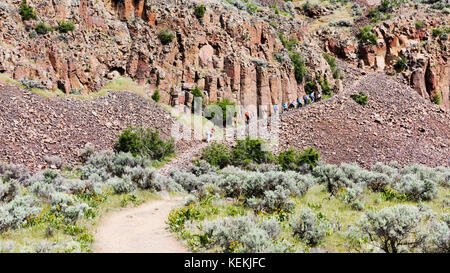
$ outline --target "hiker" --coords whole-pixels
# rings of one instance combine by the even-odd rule
[[[293,100],[290,104],[290,108],[295,108],[295,100]]]
[[[306,94],[304,97],[305,105],[304,103],[305,107],[308,103],[308,97]]]
[[[213,133],[214,133],[214,129],[212,128],[211,130],[207,130],[206,133],[206,139],[207,143],[211,142]]]
[[[276,105],[273,105],[274,114],[277,114],[278,108],[279,107],[275,104]]]
[[[317,99],[315,100],[320,101],[322,97],[322,92],[319,92],[317,96]]]
[[[297,99],[298,107],[299,108],[303,107],[302,106],[302,101],[301,97]]]
[[[287,104],[285,103],[283,103],[283,111],[287,111],[288,109]]]
[[[246,112],[245,115],[246,119],[246,123],[248,126],[250,119],[250,112]]]
[[[311,100],[311,103],[315,102],[314,101],[314,93],[311,93],[309,96]]]

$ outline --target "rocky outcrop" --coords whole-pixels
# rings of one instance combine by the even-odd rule
[[[436,96],[442,96],[441,109],[450,110],[449,73],[449,49],[450,43],[445,35],[440,37],[433,35],[433,28],[442,28],[450,20],[450,16],[439,11],[427,9],[423,6],[418,6],[414,9],[408,6],[404,6],[397,10],[390,20],[375,25],[371,31],[378,37],[375,45],[366,42],[358,41],[353,36],[345,36],[342,32],[329,29],[320,31],[319,34],[324,42],[324,48],[335,55],[364,69],[369,69],[377,71],[385,71],[390,74],[400,73],[403,82],[408,83],[423,97],[427,99],[432,99]],[[394,64],[402,57],[406,60],[406,68],[402,71],[395,71]],[[418,27],[414,25],[418,21],[423,21],[424,27]]]
[[[208,103],[227,97],[246,106],[262,103],[270,105],[294,99],[303,94],[302,83],[295,80],[293,68],[289,60],[289,56],[278,36],[279,31],[287,37],[297,37],[301,42],[309,41],[301,21],[280,17],[278,27],[271,26],[267,21],[270,9],[266,8],[256,16],[239,10],[234,6],[222,1],[204,2],[207,7],[205,17],[200,21],[194,14],[194,6],[203,1],[181,1],[139,0],[53,1],[29,0],[28,4],[36,9],[39,19],[18,24],[21,20],[18,10],[20,0],[7,0],[0,8],[0,19],[3,25],[0,31],[0,64],[4,73],[17,80],[24,78],[38,80],[49,90],[62,89],[66,94],[78,89],[83,93],[95,92],[103,88],[107,82],[120,76],[133,78],[151,94],[159,88],[162,102],[171,105],[189,104],[192,99],[189,91],[196,85],[202,89]],[[310,77],[314,77],[317,66],[325,73],[332,74],[322,57],[320,48],[312,43],[304,54],[310,68]],[[65,35],[56,31],[43,35],[36,34],[33,30],[39,20],[54,27],[62,19],[75,22],[76,30]],[[174,35],[173,41],[165,46],[161,43],[158,36],[165,29]],[[274,59],[275,53],[284,57],[285,61],[280,62]],[[269,84],[271,78],[277,78],[277,84]]]

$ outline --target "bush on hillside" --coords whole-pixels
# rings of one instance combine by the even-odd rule
[[[236,108],[236,103],[231,101],[226,98],[223,99],[219,101],[208,105],[205,110],[205,114],[210,112],[210,119],[214,119],[216,113],[213,111],[217,110],[215,106],[221,107],[220,108],[222,112],[222,120],[218,121],[219,122],[218,126],[224,126],[228,125],[226,120],[231,118],[229,117],[233,117],[237,115]],[[227,110],[228,107],[228,112]]]
[[[19,10],[19,13],[24,21],[30,20],[33,19],[37,19],[37,16],[35,10],[31,7],[27,5],[27,1],[25,0],[23,0],[21,3]]]
[[[57,30],[61,33],[67,33],[73,31],[75,28],[74,23],[70,21],[66,21],[62,20],[63,21],[58,21],[58,23]]]
[[[154,93],[153,93],[151,97],[154,102],[159,102],[160,99],[159,88],[157,88]]]
[[[118,139],[114,147],[115,151],[118,152],[130,153],[134,156],[141,156],[146,157],[152,160],[161,160],[170,156],[174,154],[175,150],[174,145],[174,140],[172,139],[165,141],[161,139],[157,130],[155,131],[149,128],[145,129],[139,126],[140,127],[131,127],[123,131],[118,137]]]
[[[163,45],[167,45],[171,43],[175,37],[173,33],[172,33],[167,30],[163,30],[159,33],[158,37]]]
[[[233,147],[231,152],[233,165],[244,165],[251,162],[258,164],[265,163],[269,163],[273,161],[273,156],[269,150],[268,151],[268,146],[263,140],[259,139],[252,139],[249,137],[244,138],[246,139],[237,140],[237,144]]]
[[[351,95],[351,98],[356,102],[361,105],[366,105],[368,101],[368,97],[362,90],[359,94],[355,94]]]
[[[201,158],[211,165],[216,166],[220,168],[223,168],[227,166],[232,163],[231,151],[229,147],[223,144],[222,144],[214,142],[212,144],[202,150],[202,153]]]
[[[360,33],[358,34],[358,38],[363,42],[367,43],[376,44],[377,40],[377,36],[372,32],[372,28],[369,24],[368,26],[365,26],[359,29]]]
[[[307,69],[304,58],[303,57],[300,52],[294,52],[290,54],[290,56],[291,62],[294,67],[295,79],[296,77],[297,82],[301,82],[304,80],[303,79],[307,73]]]
[[[314,147],[310,147],[300,152],[292,148],[284,152],[280,152],[277,158],[277,163],[281,166],[283,170],[293,170],[298,171],[306,165],[311,168],[316,166],[317,162],[319,161],[320,155],[318,151],[314,150]]]
[[[53,31],[53,28],[49,26],[42,22],[41,22],[37,24],[35,28],[36,33],[39,34],[44,35],[48,33],[49,32]]]
[[[401,71],[405,70],[406,66],[407,66],[406,62],[406,58],[402,57],[403,58],[398,59],[394,65],[394,67],[397,71]]]
[[[202,20],[204,16],[206,11],[206,7],[203,5],[197,5],[194,10],[194,13],[196,17],[200,20]]]

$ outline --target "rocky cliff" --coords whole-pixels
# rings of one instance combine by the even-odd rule
[[[352,63],[360,68],[375,71],[384,71],[393,76],[397,75],[399,80],[410,85],[425,99],[434,100],[438,95],[441,99],[441,109],[450,110],[450,94],[449,90],[450,82],[450,64],[449,60],[450,54],[449,48],[450,42],[447,34],[438,35],[438,31],[448,31],[448,24],[450,17],[447,12],[441,10],[433,9],[426,5],[407,4],[394,9],[390,18],[381,22],[374,23],[371,31],[376,37],[376,43],[368,43],[357,39],[358,27],[368,23],[368,13],[363,14],[359,19],[366,20],[364,24],[355,24],[350,35],[346,35],[342,29],[327,27],[316,32],[323,42],[323,48],[348,62]],[[395,65],[400,59],[404,59],[406,65],[400,69],[396,69]]]
[[[246,106],[281,104],[304,94],[304,81],[297,81],[287,51],[279,37],[280,32],[288,39],[296,39],[301,42],[296,45],[302,52],[312,78],[318,74],[329,79],[331,86],[335,83],[327,63],[323,58],[319,46],[311,41],[302,22],[283,16],[278,17],[276,26],[270,24],[269,15],[273,12],[268,8],[264,8],[256,15],[251,15],[241,2],[214,1],[110,0],[82,0],[78,1],[62,0],[28,0],[27,4],[37,10],[37,20],[23,21],[18,12],[21,0],[8,0],[0,3],[0,18],[2,25],[0,32],[0,70],[14,79],[36,79],[48,90],[60,89],[66,93],[77,92],[86,93],[98,91],[108,82],[120,76],[131,77],[146,88],[150,94],[159,89],[163,103],[174,105],[190,104],[193,95],[189,92],[196,84],[203,92],[208,103],[227,98]],[[54,27],[60,19],[75,22],[75,30],[64,35],[55,31],[42,35],[34,31],[37,24],[41,22]],[[173,34],[174,40],[164,46],[158,36],[164,31]],[[206,13],[200,19],[195,16],[195,6],[202,3],[206,5]]]

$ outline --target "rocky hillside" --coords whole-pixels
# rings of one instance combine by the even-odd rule
[[[282,125],[280,139],[280,149],[284,150],[290,147],[302,149],[313,146],[320,150],[321,158],[328,163],[356,162],[362,166],[369,167],[378,162],[386,162],[397,161],[402,166],[414,163],[419,163],[434,166],[450,166],[450,115],[429,101],[425,101],[411,88],[398,82],[381,72],[364,72],[359,75],[354,75],[354,82],[345,87],[346,91],[329,99],[298,110],[289,112],[282,117]],[[363,91],[368,97],[367,105],[359,105],[350,96]],[[350,74],[350,69],[344,69]]]
[[[115,92],[89,101],[71,98],[45,98],[29,92],[0,82],[0,151],[0,161],[24,165],[33,170],[37,170],[50,167],[44,158],[55,156],[61,158],[64,162],[73,163],[77,161],[80,150],[90,141],[98,150],[111,149],[118,134],[128,126],[141,125],[159,130],[162,137],[168,139],[171,135],[171,126],[175,121],[168,112],[158,105],[135,94],[127,92]],[[198,143],[181,141],[176,143],[177,152],[183,151]]]

